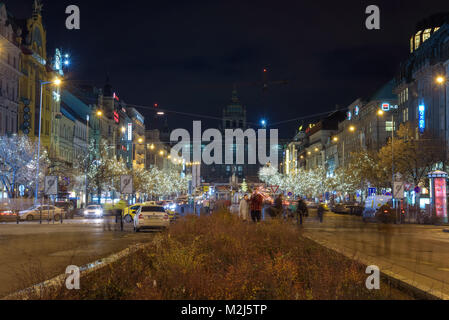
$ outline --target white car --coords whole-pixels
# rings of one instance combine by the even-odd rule
[[[59,221],[61,217],[65,217],[65,210],[51,205],[37,205],[25,210],[19,212],[20,220],[32,221],[35,220],[40,220],[40,218],[48,220],[54,218],[55,221]]]
[[[104,214],[103,211],[103,209],[101,205],[88,205],[84,211],[84,217],[89,218],[102,218]]]
[[[149,205],[145,204],[138,209],[134,218],[134,231],[138,232],[143,229],[164,229],[169,227],[170,223],[170,219],[168,214],[163,206]]]

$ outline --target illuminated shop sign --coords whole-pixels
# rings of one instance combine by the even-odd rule
[[[115,123],[116,123],[118,124],[120,120],[119,113],[116,111],[114,111],[114,119]]]
[[[424,105],[420,105],[418,109],[419,119],[419,129],[420,133],[423,133],[425,130],[425,107]]]
[[[389,111],[390,109],[390,104],[388,103],[382,103],[382,107],[381,107],[383,111]]]
[[[347,114],[347,120],[351,120],[352,118],[352,114],[353,113],[349,112]]]
[[[360,109],[359,106],[356,106],[354,110],[354,115],[356,116],[360,115],[359,114]]]
[[[132,123],[128,123],[128,141],[132,141]]]

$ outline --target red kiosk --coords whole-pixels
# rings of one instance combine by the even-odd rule
[[[440,218],[444,224],[448,222],[447,207],[447,183],[448,173],[441,171],[429,172],[428,177],[430,180],[430,196],[432,208],[434,208],[436,216]]]

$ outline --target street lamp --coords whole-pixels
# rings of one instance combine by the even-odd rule
[[[392,110],[391,115],[391,142],[392,162],[392,182],[391,180],[392,186],[391,184],[392,195],[393,207],[394,205],[394,169],[394,129],[395,125],[394,120],[394,113]],[[381,110],[378,111],[378,116],[381,116],[385,113]],[[378,133],[379,133],[379,128],[377,129]],[[398,218],[396,213],[396,219]],[[382,111],[382,113],[379,112]]]
[[[352,126],[349,127],[349,131],[351,132],[355,132],[356,130],[355,126],[350,125]]]
[[[39,182],[40,160],[40,147],[41,141],[42,119],[42,113],[43,91],[43,86],[47,84],[52,84],[58,86],[62,85],[61,84],[61,80],[58,78],[56,78],[52,81],[44,81],[40,80],[40,103],[39,120],[39,124],[38,145],[37,163],[36,172],[36,179],[35,200],[35,204],[37,204],[39,186]]]
[[[447,104],[447,90],[446,86],[445,86],[448,81],[445,76],[440,75],[435,78],[436,83],[444,89],[444,126],[445,130],[444,145],[444,156],[443,167],[443,171],[446,171],[446,167],[447,147],[447,110],[446,112]]]

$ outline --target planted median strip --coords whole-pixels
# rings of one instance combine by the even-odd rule
[[[279,221],[272,221],[259,224],[245,223],[228,213],[223,212],[203,217],[190,216],[180,220],[167,231],[156,235],[154,240],[91,272],[81,275],[79,290],[69,290],[64,286],[44,288],[36,295],[27,298],[48,299],[200,299],[250,300],[295,299],[400,299],[409,297],[390,288],[382,282],[380,290],[368,290],[366,286],[367,275],[365,266],[325,248],[303,236],[296,225]]]

